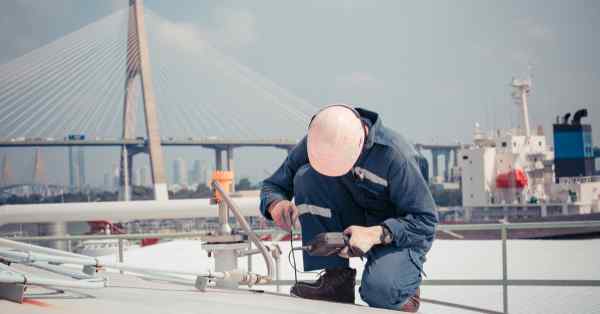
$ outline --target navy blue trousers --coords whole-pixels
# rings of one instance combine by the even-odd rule
[[[316,235],[323,232],[340,232],[349,226],[354,225],[365,226],[365,209],[359,207],[354,201],[352,196],[339,178],[322,176],[308,165],[305,165],[298,170],[294,178],[294,200],[300,211],[300,220],[302,228],[302,238],[303,244],[307,243]],[[362,299],[371,306],[392,309],[399,309],[410,296],[414,295],[421,282],[421,274],[420,270],[411,258],[409,249],[401,249],[391,245],[386,246],[374,246],[366,255],[367,261],[363,272],[361,286],[359,291]],[[349,267],[349,260],[337,256],[327,257],[316,257],[303,253],[304,271],[342,267]]]

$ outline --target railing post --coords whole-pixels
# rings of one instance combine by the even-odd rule
[[[281,248],[276,244],[275,244],[271,246],[272,250],[271,251],[273,257],[275,261],[275,273],[276,291],[277,293],[281,293],[281,288],[280,281],[282,276],[281,275],[282,268],[281,267]]]
[[[123,239],[118,239],[118,261],[119,263],[123,263],[124,261],[123,243]],[[120,273],[123,274],[124,274],[124,271],[121,270]]]
[[[508,282],[507,273],[507,229],[506,222],[503,222],[501,228],[502,250],[502,277],[503,299],[503,313],[508,314],[508,285],[507,287]]]
[[[247,261],[247,268],[248,272],[252,272],[252,254],[248,254],[250,255],[247,255],[248,260]],[[252,243],[249,239],[248,241],[248,249],[249,251],[252,250]]]

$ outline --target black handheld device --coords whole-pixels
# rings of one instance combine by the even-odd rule
[[[321,233],[317,235],[311,240],[309,244],[302,247],[302,249],[310,255],[315,256],[330,256],[337,255],[344,247],[348,246],[348,242],[349,240],[348,236],[340,232],[328,232],[326,233]]]

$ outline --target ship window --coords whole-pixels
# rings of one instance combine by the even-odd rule
[[[513,142],[513,147],[516,147],[516,142]]]
[[[539,140],[538,144],[541,148],[542,145],[542,142],[540,141]]]
[[[468,160],[469,159],[468,156],[466,156],[466,155],[461,158],[464,160]]]
[[[474,178],[470,177],[469,180],[472,181],[473,179]]]
[[[502,147],[507,147],[507,143],[506,142],[502,142],[501,146],[502,144]]]
[[[474,195],[472,194],[470,194],[470,198],[474,198]]]

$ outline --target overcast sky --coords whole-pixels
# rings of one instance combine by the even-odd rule
[[[600,142],[600,14],[599,1],[296,1],[208,1],[186,0],[172,1],[146,0],[146,6],[162,18],[158,30],[149,35],[163,50],[150,52],[159,60],[173,58],[163,66],[171,68],[171,79],[178,86],[194,80],[193,74],[182,75],[179,83],[176,68],[192,68],[202,61],[175,57],[163,48],[175,43],[178,54],[196,49],[194,39],[206,40],[237,64],[245,66],[258,76],[270,80],[304,102],[317,106],[333,102],[345,102],[379,111],[384,123],[417,142],[436,143],[469,142],[474,124],[478,121],[484,129],[514,126],[518,123],[518,112],[511,101],[509,84],[512,77],[526,75],[530,65],[534,83],[530,99],[530,115],[532,126],[542,125],[549,136],[555,116],[584,107],[589,109],[596,126],[594,131],[595,143]],[[128,1],[32,0],[4,0],[0,5],[0,65],[125,7]],[[272,149],[241,149],[236,152],[237,177],[249,176],[254,180],[261,179],[278,165],[285,155],[283,151]],[[117,151],[88,150],[87,154],[89,182],[98,184],[117,160]],[[66,149],[45,149],[43,154],[50,182],[64,183],[66,179]],[[16,176],[23,178],[31,176],[32,150],[0,149],[0,155],[7,153]],[[275,122],[264,122],[242,113],[259,134],[297,136],[304,126],[295,122],[293,132],[288,132]],[[201,159],[212,165],[211,151],[199,149],[166,149],[168,173],[174,158]],[[243,89],[230,80],[213,83],[234,94],[245,95]],[[166,134],[179,128],[178,122],[164,122],[160,129]],[[238,113],[249,108],[222,107]],[[212,102],[218,102],[218,93],[214,92]]]

